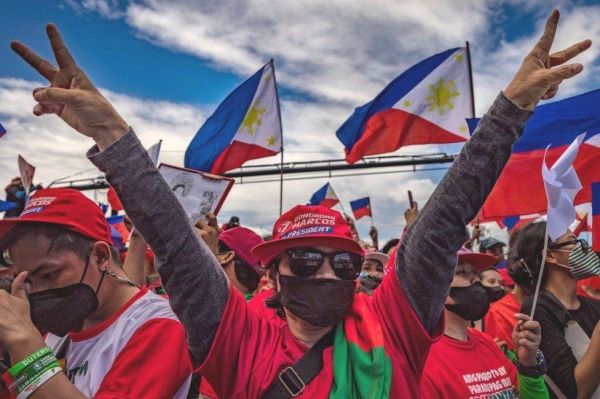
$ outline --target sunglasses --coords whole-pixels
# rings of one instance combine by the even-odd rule
[[[583,253],[587,253],[588,252],[590,248],[588,242],[584,239],[574,239],[576,240],[572,240],[560,243],[552,244],[547,248],[553,250],[554,250],[562,247],[579,243],[581,244],[582,251]]]
[[[289,258],[289,266],[292,272],[298,277],[307,278],[316,274],[322,266],[326,258],[328,258],[335,275],[342,280],[355,280],[360,274],[364,258],[354,253],[345,251],[344,252],[326,253],[313,248],[293,248],[285,251]]]

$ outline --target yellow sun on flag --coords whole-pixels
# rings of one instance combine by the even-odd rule
[[[439,78],[436,84],[429,85],[430,95],[426,97],[426,100],[430,106],[428,110],[433,111],[437,110],[440,116],[444,114],[448,110],[454,109],[455,107],[453,100],[461,94],[456,91],[455,83],[452,79],[446,84],[443,78]]]
[[[242,133],[247,127],[249,135],[254,135],[255,131],[254,125],[259,126],[262,124],[262,118],[261,120],[262,115],[266,112],[266,108],[256,108],[258,100],[256,100],[252,105],[245,116],[243,121],[238,132],[238,133]]]

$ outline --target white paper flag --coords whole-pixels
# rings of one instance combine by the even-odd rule
[[[562,235],[566,233],[570,225],[574,222],[576,214],[573,203],[575,197],[577,193],[582,187],[581,183],[573,167],[573,163],[578,153],[579,147],[585,137],[585,132],[576,138],[550,169],[549,170],[546,164],[545,154],[542,169],[542,175],[548,201],[547,216],[547,226],[548,234],[552,240],[556,240]]]

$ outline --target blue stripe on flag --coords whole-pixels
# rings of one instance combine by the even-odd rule
[[[210,172],[213,163],[218,157],[230,144],[240,127],[247,112],[250,107],[256,91],[258,87],[265,67],[263,67],[241,85],[228,95],[228,96],[219,106],[214,113],[210,116],[199,130],[187,149],[185,154],[184,167],[206,172]]]

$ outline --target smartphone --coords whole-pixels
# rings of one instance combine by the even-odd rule
[[[408,194],[409,204],[410,208],[412,209],[414,201],[413,200],[413,196],[411,190],[408,190]]]

